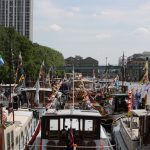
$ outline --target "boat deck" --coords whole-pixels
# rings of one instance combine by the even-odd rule
[[[21,110],[14,111],[14,124],[16,127],[16,132],[18,130],[23,126],[25,125],[23,124],[27,124],[25,123],[29,121],[28,120],[32,119],[33,113],[32,115],[32,110],[31,112],[27,110],[29,109],[19,109]],[[9,115],[8,110],[4,109],[3,111],[5,112],[7,117],[7,121],[5,123],[6,126],[8,127],[8,126],[13,124],[13,113],[10,113]]]
[[[122,146],[120,147],[124,150],[128,150],[128,148],[127,148],[125,143],[120,132],[120,123],[119,125],[114,127],[113,130],[113,134],[115,138],[114,140],[117,142],[115,143],[119,145],[116,145],[117,148],[120,144]]]
[[[139,138],[139,121],[137,117],[133,117],[134,122],[133,120],[132,125],[130,124],[131,120],[130,122],[131,118],[126,117],[121,119],[121,124],[132,141],[133,140],[138,140]]]

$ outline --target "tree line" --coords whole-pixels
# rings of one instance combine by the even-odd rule
[[[39,73],[40,67],[43,61],[44,61],[44,69],[47,73],[48,72],[50,68],[56,67],[59,66],[63,66],[65,62],[63,55],[59,51],[55,50],[55,49],[40,45],[37,43],[32,43],[29,39],[17,32],[16,32],[14,28],[10,28],[0,27],[0,54],[4,61],[4,65],[0,67],[0,83],[4,82],[5,83],[14,83],[15,81],[15,76],[19,63],[19,55],[21,51],[23,69],[27,78],[30,78],[30,80],[36,80]]]

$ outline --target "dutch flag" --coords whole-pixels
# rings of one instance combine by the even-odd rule
[[[4,63],[4,61],[0,55],[0,65],[1,67]]]

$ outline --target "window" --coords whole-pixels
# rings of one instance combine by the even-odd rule
[[[58,120],[54,119],[51,119],[50,122],[50,131],[58,131]]]
[[[93,131],[93,120],[85,120],[85,131]]]
[[[50,131],[49,137],[52,138],[58,138],[59,133],[58,130],[59,129],[58,124],[58,119],[52,119],[50,120],[49,133]]]
[[[68,129],[72,126],[73,129],[78,130],[79,130],[79,123],[78,119],[73,119],[69,118],[64,120],[65,124],[65,128]],[[60,119],[60,129],[63,129],[63,119]]]

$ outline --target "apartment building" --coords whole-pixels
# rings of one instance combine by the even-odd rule
[[[0,26],[9,27],[14,27],[16,31],[20,33],[24,36],[25,36],[31,40],[32,40],[33,34],[33,0],[0,0]]]

